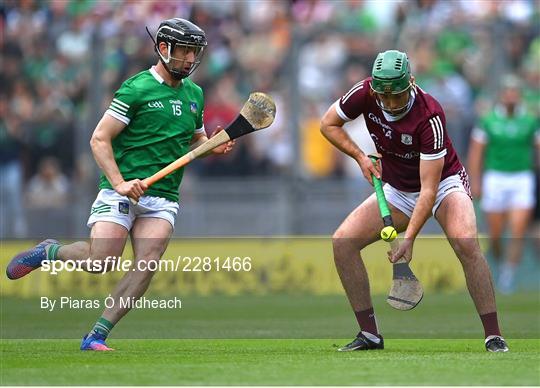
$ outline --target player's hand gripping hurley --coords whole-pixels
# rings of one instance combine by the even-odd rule
[[[273,123],[276,112],[276,106],[271,96],[261,92],[252,92],[243,106],[238,116],[228,127],[211,138],[199,146],[165,167],[151,176],[144,179],[143,182],[149,187],[169,174],[181,168],[200,156],[225,143],[252,132],[269,127]],[[134,204],[138,204],[134,199],[130,198],[130,201]]]
[[[401,258],[393,264],[393,280],[391,289],[387,298],[387,303],[394,308],[401,310],[409,310],[415,307],[421,300],[423,296],[423,287],[410,268],[408,263],[405,259]],[[382,239],[390,243],[392,251],[397,249],[398,243],[396,239],[397,234],[383,190],[381,180],[377,178],[372,173],[372,178],[379,207],[384,226],[380,234]],[[370,155],[372,162],[376,164],[378,156]]]

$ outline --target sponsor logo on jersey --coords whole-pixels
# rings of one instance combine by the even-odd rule
[[[163,109],[164,107],[163,103],[160,101],[151,101],[153,102],[148,102],[148,106],[151,108],[158,108]]]
[[[192,113],[197,113],[197,106],[196,102],[190,102],[190,109]]]
[[[129,203],[127,202],[119,202],[118,205],[118,210],[120,214],[129,214]]]
[[[406,145],[411,145],[413,139],[411,135],[407,134],[402,134],[401,137],[401,142]]]
[[[181,105],[182,103],[182,101],[177,99],[178,100],[169,100],[169,103],[172,104],[176,104]]]
[[[382,122],[382,120],[374,114],[373,113],[369,113],[368,117],[374,122],[382,127],[382,129],[384,133],[387,138],[392,139],[392,133],[393,129],[388,125]]]

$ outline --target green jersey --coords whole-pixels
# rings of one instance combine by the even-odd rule
[[[523,111],[518,111],[514,116],[508,116],[502,107],[498,107],[480,119],[479,128],[475,128],[473,135],[474,139],[486,144],[484,160],[484,169],[506,172],[514,172],[532,170],[534,166],[534,155],[535,141],[539,141],[539,124],[537,119],[533,116]]]
[[[204,99],[202,89],[186,77],[178,88],[170,87],[155,70],[151,68],[136,75],[125,81],[115,95],[106,113],[126,124],[126,128],[111,142],[115,160],[123,177],[126,181],[138,178],[143,179],[150,176],[188,152],[194,133],[204,133],[203,118]],[[179,169],[150,187],[144,194],[165,198],[177,202],[179,198],[178,191],[183,175],[183,169]],[[99,189],[112,189],[111,184],[102,173],[99,185]]]

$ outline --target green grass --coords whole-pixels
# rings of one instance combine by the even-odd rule
[[[155,339],[224,338],[265,338],[269,339],[284,338],[347,338],[353,334],[357,325],[345,296],[287,295],[275,295],[259,296],[248,295],[239,297],[221,296],[204,297],[196,296],[182,297],[182,309],[176,310],[170,309],[134,310],[114,328],[113,338]],[[405,312],[395,310],[386,304],[384,296],[374,296],[374,305],[381,331],[387,338],[412,339],[433,338],[480,338],[483,334],[482,326],[469,295],[465,293],[452,294],[426,294],[422,302],[413,310]],[[68,309],[58,309],[52,312],[40,309],[39,298],[29,299],[3,298],[1,302],[1,314],[0,337],[16,339],[79,338],[88,330],[101,313],[101,309],[72,310]],[[497,299],[502,330],[508,338],[540,338],[540,295],[533,292],[508,296],[498,295]]]
[[[185,296],[181,310],[134,310],[114,330],[108,344],[117,351],[105,353],[82,352],[78,350],[80,338],[100,314],[101,309],[40,311],[38,299],[3,298],[1,303],[0,384],[6,385],[324,385],[540,385],[540,301],[537,292],[498,297],[499,312],[505,337],[509,340],[511,351],[505,354],[491,354],[484,350],[482,328],[468,294],[428,294],[416,309],[408,312],[399,312],[386,305],[382,296],[374,298],[379,324],[385,337],[386,350],[382,351],[343,353],[336,352],[336,346],[346,344],[356,333],[356,323],[344,296],[284,295],[227,297],[223,296],[203,297]]]
[[[511,342],[512,352],[504,354],[493,354],[485,352],[478,340],[389,340],[384,351],[341,353],[335,351],[335,342],[344,343],[345,339],[338,340],[209,340],[194,339],[190,340],[121,340],[111,341],[118,351],[105,353],[80,352],[75,350],[78,344],[76,340],[2,340],[2,384],[109,385],[291,385],[526,385],[540,385],[539,352],[540,344],[538,340],[515,340]]]

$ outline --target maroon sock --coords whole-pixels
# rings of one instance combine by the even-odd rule
[[[365,331],[375,335],[379,335],[375,316],[373,307],[366,310],[360,311],[355,311],[355,315],[359,325],[362,331]]]
[[[498,325],[497,312],[491,312],[493,313],[489,313],[481,315],[480,316],[484,329],[486,338],[491,335],[494,335],[501,336],[500,330]]]

